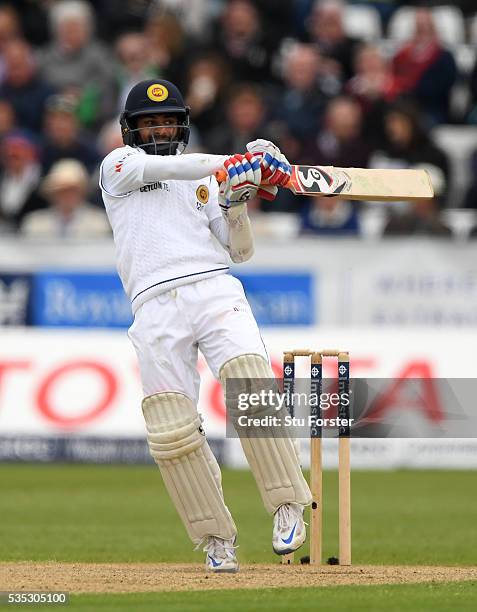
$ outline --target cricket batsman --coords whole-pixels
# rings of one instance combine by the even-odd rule
[[[100,180],[104,203],[114,234],[119,275],[131,301],[134,321],[128,333],[137,353],[144,395],[142,406],[150,452],[160,470],[172,500],[193,543],[206,551],[206,569],[215,572],[238,572],[236,549],[237,528],[224,500],[219,466],[206,440],[197,409],[200,379],[196,368],[199,348],[215,377],[224,383],[227,378],[254,378],[269,379],[274,377],[261,336],[239,280],[229,274],[229,258],[236,263],[246,261],[253,255],[253,239],[246,203],[257,194],[272,200],[290,176],[290,165],[275,144],[259,139],[248,144],[246,153],[227,156],[183,153],[189,138],[189,111],[177,86],[165,80],[144,80],[131,88],[120,121],[124,145],[108,154],[101,165]],[[273,514],[273,550],[280,555],[297,550],[307,538],[302,510],[311,503],[311,494],[300,467],[292,438],[248,437],[240,440],[268,513]],[[213,173],[225,168],[226,178],[219,186]]]

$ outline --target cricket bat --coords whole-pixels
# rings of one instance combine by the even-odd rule
[[[339,168],[331,166],[320,166],[292,165],[292,171],[290,179],[286,187],[297,195],[337,197],[350,200],[389,201],[412,201],[429,199],[435,197],[429,174],[426,170],[412,169],[376,169],[354,168]],[[216,173],[217,181],[222,182],[226,177],[226,172],[222,170]]]

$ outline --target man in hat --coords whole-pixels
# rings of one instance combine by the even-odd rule
[[[106,217],[102,211],[87,202],[86,197],[88,186],[88,176],[85,168],[79,161],[72,159],[63,159],[54,164],[42,183],[41,192],[49,203],[49,209],[35,211],[26,216],[21,227],[22,233],[27,236],[38,238],[63,238],[86,239],[106,237],[110,235],[110,228]]]

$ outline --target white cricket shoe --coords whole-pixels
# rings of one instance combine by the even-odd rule
[[[213,536],[209,536],[206,544],[203,550],[206,552],[206,571],[209,571],[217,573],[233,573],[238,572],[239,566],[235,551],[235,537],[228,540]]]
[[[274,515],[274,522],[272,543],[274,552],[279,555],[283,555],[288,554],[298,549],[306,541],[306,529],[303,517],[304,506],[293,503],[288,503],[280,506]]]

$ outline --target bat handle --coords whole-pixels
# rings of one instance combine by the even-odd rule
[[[222,169],[215,172],[215,177],[217,181],[219,184],[225,181],[227,177],[227,172],[226,174],[225,170]]]
[[[227,174],[225,170],[221,169],[215,172],[215,177],[217,181],[219,184],[225,181],[227,177]],[[291,185],[291,178],[290,180],[285,187],[290,189]]]

